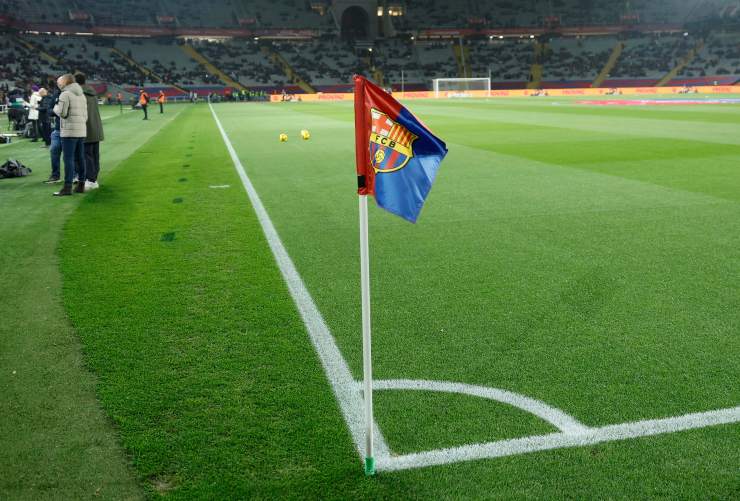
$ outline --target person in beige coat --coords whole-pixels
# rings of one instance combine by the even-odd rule
[[[60,135],[62,146],[62,152],[64,164],[64,186],[59,192],[55,192],[54,196],[64,196],[71,195],[73,190],[73,180],[76,173],[78,181],[74,191],[83,194],[85,187],[85,162],[84,143],[87,133],[87,104],[81,87],[75,81],[73,75],[65,74],[57,79],[57,84],[61,91],[59,99],[53,110],[60,118]]]

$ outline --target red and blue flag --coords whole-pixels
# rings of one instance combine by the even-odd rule
[[[378,206],[411,222],[416,222],[434,180],[440,164],[448,152],[445,143],[438,138],[409,111],[382,89],[360,76],[354,76],[356,154],[356,166],[358,178],[358,194],[363,195],[373,195]]]

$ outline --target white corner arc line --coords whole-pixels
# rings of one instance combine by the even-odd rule
[[[579,434],[558,433],[467,445],[458,447],[434,450],[392,457],[383,462],[381,470],[392,471],[469,461],[479,459],[486,459],[554,449],[592,445],[604,442],[651,436],[707,427],[740,422],[740,406],[736,407],[689,414],[673,417],[632,422],[593,428]]]
[[[374,390],[415,390],[463,394],[492,400],[511,405],[532,414],[553,425],[562,432],[570,434],[577,434],[587,432],[589,428],[571,416],[562,411],[543,402],[517,393],[490,387],[460,383],[441,381],[399,379],[395,380],[374,380]]]
[[[222,125],[210,102],[209,107],[218,128],[262,228],[269,246],[294,302],[305,325],[312,343],[317,353],[340,406],[341,410],[361,458],[364,458],[364,431],[363,398],[355,383],[350,370],[314,301],[302,280],[280,238],[259,196],[251,182]],[[391,456],[384,438],[374,423],[377,460]]]
[[[583,446],[612,441],[643,437],[740,422],[740,406],[659,419],[653,419],[596,427],[587,427],[567,414],[544,403],[512,392],[479,386],[433,381],[409,380],[381,380],[375,382],[377,389],[392,389],[448,391],[497,400],[519,407],[541,417],[563,431],[556,433],[432,450],[393,457],[376,422],[374,426],[376,442],[376,470],[381,471],[393,471],[562,448]],[[211,104],[209,108],[260,223],[269,246],[302,319],[336,397],[361,459],[364,458],[364,431],[363,400],[359,382],[355,381],[330,331],[293,263]],[[552,411],[556,412],[547,419],[542,415]]]

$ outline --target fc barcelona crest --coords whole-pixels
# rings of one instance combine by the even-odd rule
[[[385,173],[397,171],[404,167],[413,156],[412,143],[418,137],[377,109],[371,108],[372,128],[369,142],[371,163],[376,173]]]

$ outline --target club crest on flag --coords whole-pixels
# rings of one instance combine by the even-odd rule
[[[369,144],[371,163],[376,173],[385,173],[397,171],[403,168],[413,156],[412,144],[418,137],[377,109],[371,108],[372,127]]]

